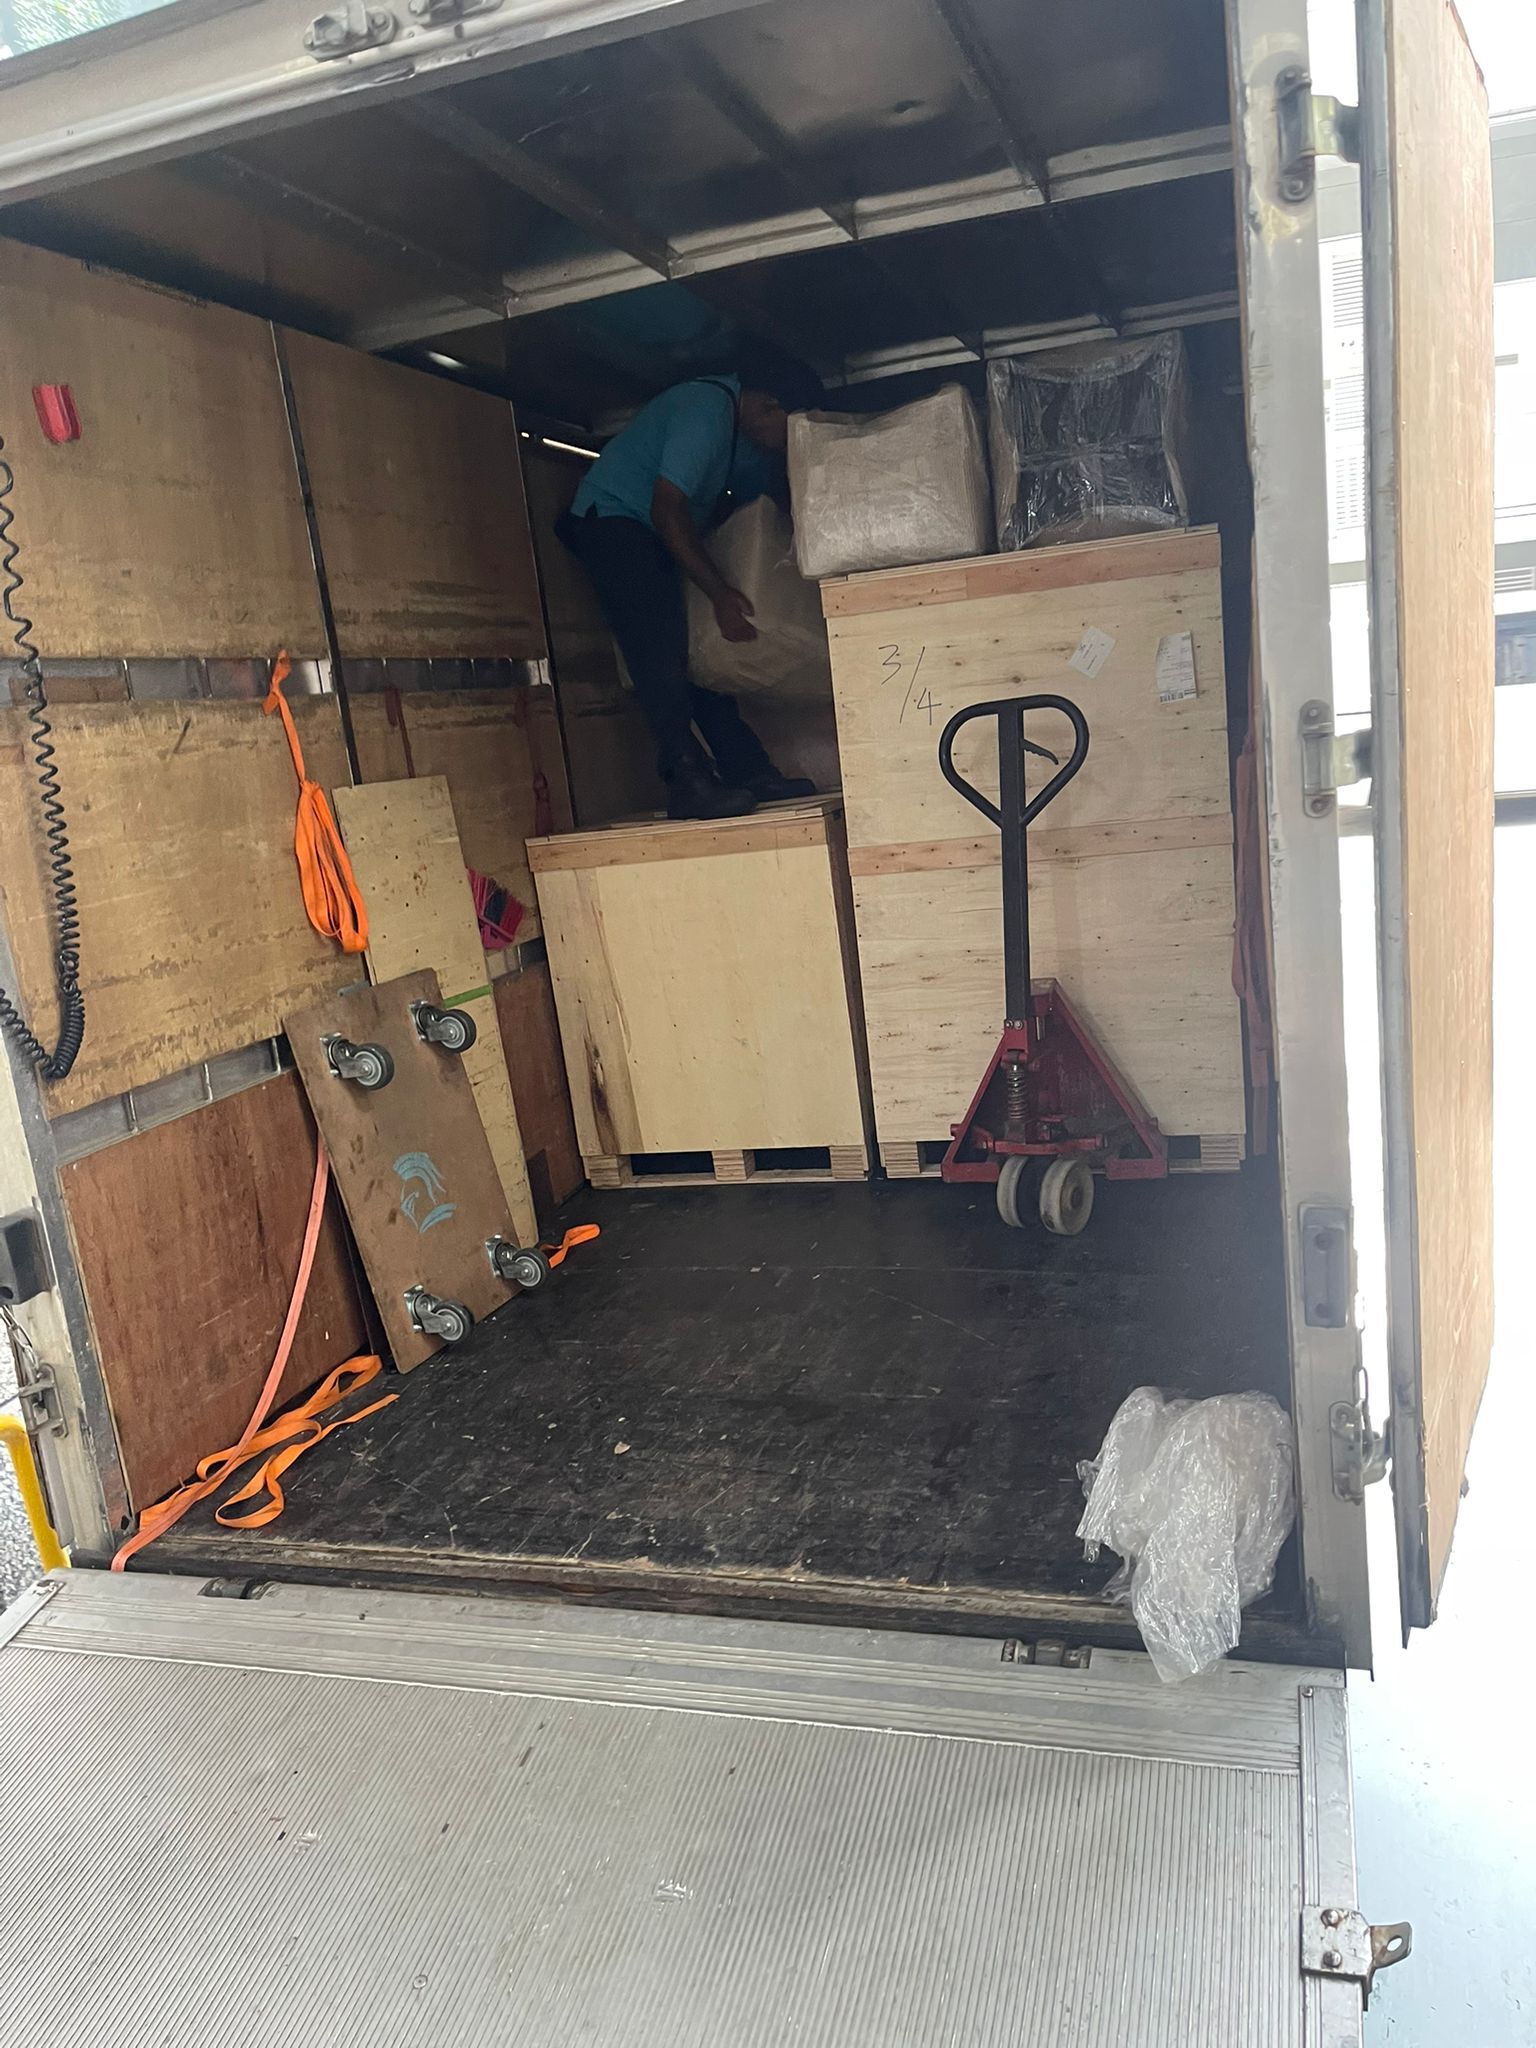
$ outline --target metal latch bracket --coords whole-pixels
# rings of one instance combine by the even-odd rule
[[[1351,162],[1359,161],[1359,111],[1334,97],[1313,94],[1311,76],[1300,66],[1288,66],[1275,79],[1280,193],[1285,201],[1296,205],[1310,198],[1315,188],[1317,159],[1333,156]]]
[[[1002,1644],[1001,1658],[1004,1663],[1032,1664],[1037,1666],[1080,1670],[1089,1668],[1091,1652],[1088,1645],[1068,1643],[1062,1638],[1045,1637],[1029,1642],[1010,1638]]]
[[[382,46],[392,41],[400,29],[398,18],[390,8],[368,5],[366,0],[339,0],[339,4],[313,18],[303,35],[303,46],[317,62],[335,60],[364,49]]]
[[[1336,735],[1332,710],[1323,700],[1313,700],[1304,705],[1300,717],[1303,801],[1308,816],[1324,817],[1336,811],[1338,791],[1367,780],[1372,773],[1371,732],[1369,728]]]
[[[1363,2000],[1368,2000],[1375,1973],[1404,1960],[1412,1950],[1412,1930],[1410,1922],[1371,1925],[1358,1910],[1334,1906],[1304,1906],[1300,1923],[1302,1974],[1358,1982]]]
[[[19,1350],[16,1355],[17,1396],[23,1412],[22,1419],[29,1435],[35,1437],[45,1434],[58,1438],[67,1437],[69,1429],[53,1369],[31,1357],[24,1362]]]

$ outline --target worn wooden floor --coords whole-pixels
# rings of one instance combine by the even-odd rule
[[[565,1214],[604,1227],[539,1294],[511,1303],[452,1355],[399,1382],[400,1402],[312,1452],[293,1474],[286,1515],[259,1536],[229,1538],[205,1516],[187,1522],[144,1560],[174,1567],[342,1563],[355,1545],[369,1564],[538,1582],[537,1561],[557,1561],[562,1584],[593,1587],[661,1572],[705,1591],[713,1574],[732,1574],[738,1591],[834,1582],[1006,1610],[1011,1595],[1096,1593],[1115,1561],[1086,1566],[1073,1533],[1082,1505],[1076,1461],[1092,1456],[1124,1392],[1146,1381],[1194,1394],[1255,1387],[1285,1395],[1284,1311],[1273,1194],[1262,1166],[1241,1174],[1102,1188],[1090,1231],[1075,1242],[1002,1227],[989,1195],[930,1182],[625,1192],[577,1197]]]

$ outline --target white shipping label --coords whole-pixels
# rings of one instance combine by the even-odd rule
[[[1192,633],[1186,631],[1162,636],[1159,641],[1156,658],[1156,681],[1160,701],[1166,704],[1189,700],[1197,696],[1194,647]]]
[[[1097,678],[1116,644],[1114,636],[1097,627],[1088,626],[1084,630],[1076,651],[1069,659],[1069,666],[1090,678]]]

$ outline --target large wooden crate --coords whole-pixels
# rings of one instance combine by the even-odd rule
[[[963,1114],[1003,1020],[999,836],[940,776],[936,747],[945,722],[963,705],[1050,691],[1080,704],[1092,733],[1087,765],[1030,831],[1033,972],[1061,980],[1168,1134],[1203,1141],[1180,1149],[1190,1165],[1236,1164],[1246,1123],[1240,1020],[1231,980],[1234,892],[1218,535],[1210,528],[835,579],[822,586],[829,631],[876,1127],[887,1170],[911,1173]],[[997,726],[984,719],[958,737],[955,766],[995,800]],[[1180,702],[1162,700],[1158,650],[1190,635],[1198,693]],[[1066,735],[1065,721],[1042,713],[1031,734],[1048,747]],[[1030,787],[1052,770],[1031,758]]]
[[[529,841],[581,1153],[594,1183],[613,1186],[644,1178],[739,1180],[780,1171],[798,1177],[860,1178],[868,1169],[865,1079],[839,799],[821,798],[719,823],[650,820]],[[662,1174],[659,1155],[710,1154],[696,1169]],[[817,1155],[776,1163],[784,1153]]]

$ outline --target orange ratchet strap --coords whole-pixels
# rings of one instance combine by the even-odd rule
[[[324,791],[307,774],[295,723],[281,688],[292,668],[285,651],[276,658],[269,692],[263,703],[264,714],[278,713],[283,724],[300,787],[295,826],[295,848],[307,916],[317,932],[338,942],[346,953],[363,953],[367,948],[369,935],[367,915],[362,896]]]
[[[296,1279],[276,1352],[248,1422],[235,1445],[199,1461],[196,1479],[142,1512],[138,1531],[126,1539],[113,1556],[111,1570],[121,1572],[131,1558],[181,1520],[191,1508],[214,1492],[252,1457],[273,1450],[249,1485],[233,1498],[238,1502],[265,1488],[276,1503],[248,1518],[236,1518],[233,1526],[258,1526],[280,1514],[284,1500],[278,1480],[299,1455],[337,1427],[375,1412],[399,1397],[395,1394],[321,1425],[322,1410],[376,1378],[383,1362],[375,1355],[358,1356],[339,1367],[306,1399],[269,1426],[266,1420],[283,1379],[307,1293],[323,1218],[330,1173],[328,1154],[322,1142],[318,1147],[312,1192]]]
[[[566,1231],[558,1247],[552,1246],[543,1246],[551,1269],[558,1267],[573,1248],[596,1239],[601,1233],[600,1226],[592,1224],[574,1225]]]

